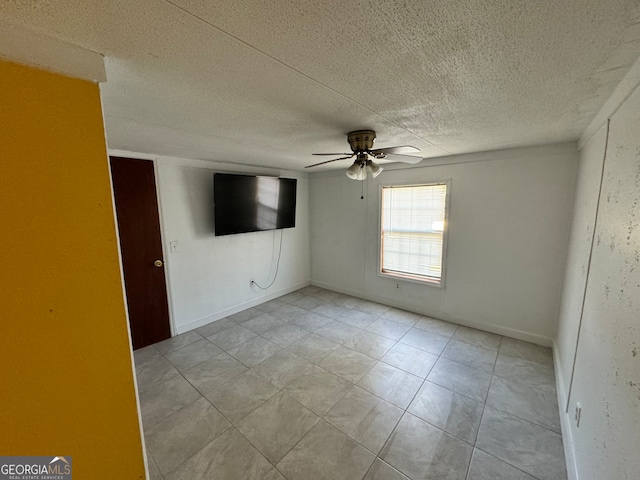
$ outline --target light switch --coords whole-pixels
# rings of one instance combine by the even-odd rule
[[[173,254],[174,253],[178,252],[178,248],[177,241],[171,241],[170,244],[170,250]]]

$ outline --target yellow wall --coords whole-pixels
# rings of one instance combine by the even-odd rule
[[[65,455],[73,457],[73,479],[144,479],[144,470],[124,304],[120,274],[99,90],[98,85],[10,63],[0,61],[0,356],[0,455]]]

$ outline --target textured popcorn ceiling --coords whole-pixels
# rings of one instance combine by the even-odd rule
[[[420,148],[424,157],[575,140],[640,54],[640,0],[468,0],[464,1],[388,0],[223,0],[215,1],[193,0],[0,0],[0,18],[104,54],[108,80],[102,87],[109,148],[157,154],[296,169],[317,161],[311,152],[347,152],[346,132],[369,127],[378,131],[377,147],[410,144]],[[347,168],[349,161],[331,163],[332,168]]]

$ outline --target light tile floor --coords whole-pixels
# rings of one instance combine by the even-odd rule
[[[551,350],[543,347],[430,318],[311,286],[134,353],[151,479],[186,479],[389,480],[438,478],[456,480],[563,480],[566,476]]]

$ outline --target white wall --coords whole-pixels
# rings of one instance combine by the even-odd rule
[[[361,183],[348,179],[341,170],[311,175],[311,283],[439,318],[547,345],[555,335],[572,207],[577,164],[577,151],[574,143],[551,146],[498,151],[425,160],[416,166],[389,166],[378,178],[367,181],[364,201],[360,199]],[[379,228],[379,185],[384,184],[405,184],[449,180],[451,187],[445,287],[439,288],[405,281],[396,289],[398,281],[378,276]]]
[[[598,123],[587,130],[580,153],[580,171],[570,245],[556,348],[556,368],[561,408],[568,402],[568,411],[561,415],[570,477],[582,480],[622,479],[637,479],[640,468],[640,306],[640,91],[636,89],[640,81],[640,60],[632,69],[618,90],[605,106],[610,110],[596,117]],[[581,424],[577,427],[573,417],[578,401],[582,406]],[[606,140],[606,117],[610,119],[608,146]],[[600,206],[595,208],[601,183]],[[575,354],[575,370],[571,382]]]
[[[110,151],[110,154],[134,158],[145,158],[154,160],[156,171],[163,244],[171,314],[174,334],[179,334],[290,292],[309,284],[310,272],[309,229],[309,188],[306,174],[256,167],[250,167],[195,160],[153,156],[122,151]],[[257,232],[215,237],[213,223],[213,172],[275,175],[298,179],[297,190],[296,227],[277,231]],[[265,287],[274,278],[281,235],[283,243],[278,275],[272,287],[265,291],[250,287],[250,280],[254,280]],[[170,244],[177,241],[178,252],[171,252]]]
[[[564,411],[566,404],[566,397],[572,372],[574,356],[578,338],[579,324],[586,285],[600,188],[604,155],[604,146],[606,135],[606,126],[595,132],[594,139],[580,150],[578,175],[569,247],[567,255],[566,267],[556,341],[556,351],[556,375],[560,400],[560,410]]]

